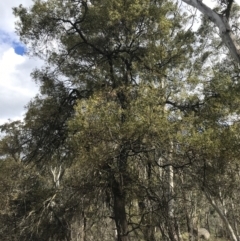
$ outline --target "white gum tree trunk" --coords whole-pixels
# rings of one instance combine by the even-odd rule
[[[232,57],[236,62],[240,64],[240,47],[235,40],[235,37],[229,24],[227,17],[221,14],[219,14],[210,8],[201,1],[203,0],[181,0],[185,3],[197,9],[203,14],[218,27],[220,36],[221,36],[223,42],[228,48]]]
[[[212,206],[219,215],[226,227],[228,231],[232,241],[238,241],[237,236],[234,231],[225,214],[224,213],[219,207],[213,199],[209,193],[205,192],[205,195],[207,199]]]

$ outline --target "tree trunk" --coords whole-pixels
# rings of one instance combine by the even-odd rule
[[[233,59],[238,63],[240,63],[240,47],[237,43],[234,35],[229,24],[227,17],[222,14],[219,14],[207,6],[203,3],[202,4],[202,0],[182,0],[183,2],[196,8],[213,22],[219,30],[219,33],[224,43],[228,48]]]
[[[206,197],[209,202],[219,215],[226,227],[230,236],[232,241],[238,241],[237,236],[236,236],[234,231],[232,227],[227,218],[217,205],[215,202],[207,192],[205,192],[205,195]]]
[[[146,198],[145,199],[142,203],[144,204],[142,206],[141,204],[140,212],[143,218],[142,219],[142,225],[141,229],[143,233],[145,241],[155,241],[155,224],[153,221],[152,205],[150,200]],[[146,168],[145,170],[146,174],[144,178],[147,180],[148,189],[149,188],[151,188],[152,170],[152,166],[150,162],[149,162],[145,168]]]
[[[231,200],[231,206],[233,215],[233,219],[234,227],[237,237],[239,237],[238,223],[237,220],[235,213],[236,208],[235,207],[234,202],[233,204],[233,200]]]
[[[126,194],[125,187],[127,183],[127,167],[128,147],[128,143],[126,143],[119,149],[121,150],[118,158],[117,163],[118,168],[116,174],[116,170],[112,170],[111,177],[112,175],[112,191],[114,204],[113,205],[113,209],[115,222],[117,230],[117,240],[120,241],[129,241],[128,232],[128,225],[125,206],[126,208]]]
[[[123,189],[122,191],[122,186],[115,178],[113,181],[112,189],[114,200],[114,207],[113,205],[114,217],[115,221],[117,230],[117,241],[129,241],[128,234],[128,226],[126,214],[125,205],[125,195]]]
[[[168,171],[168,224],[169,222],[168,227],[169,236],[170,240],[174,241],[178,240],[178,229],[175,223],[175,209],[174,190],[174,173],[173,166],[169,164]],[[170,164],[174,163],[173,162],[173,159],[172,154],[174,149],[173,142],[171,142],[170,145],[169,160],[168,160]]]

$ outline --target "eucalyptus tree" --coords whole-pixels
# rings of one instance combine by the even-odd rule
[[[142,89],[150,85],[155,91],[159,91],[160,100],[156,97],[154,105],[163,107],[169,98],[169,94],[174,87],[171,77],[181,69],[185,68],[192,53],[192,44],[194,37],[190,29],[184,31],[184,24],[188,20],[181,17],[176,4],[171,1],[93,1],[89,2],[81,1],[35,1],[29,10],[21,6],[14,8],[14,13],[19,19],[16,26],[22,41],[27,45],[30,55],[36,55],[44,59],[46,64],[44,68],[33,72],[32,77],[40,83],[41,95],[37,97],[29,104],[25,120],[24,131],[24,152],[23,159],[26,163],[34,161],[39,168],[46,166],[50,162],[60,162],[67,166],[76,162],[80,165],[85,164],[83,170],[90,175],[97,175],[101,185],[97,186],[86,177],[86,182],[101,191],[101,197],[105,189],[110,193],[113,216],[117,231],[117,240],[129,240],[130,235],[136,228],[140,229],[139,224],[131,227],[128,212],[132,211],[129,206],[133,199],[128,188],[131,178],[130,172],[131,160],[138,160],[141,153],[148,153],[153,147],[153,141],[146,145],[143,142],[144,132],[140,136],[139,130],[135,128],[131,129],[128,125],[135,125],[134,121],[143,118],[139,112],[138,117],[129,121],[130,111],[140,111],[136,104],[139,100],[138,95],[143,98]],[[72,119],[71,123],[77,123],[74,107],[78,103],[86,103],[83,113],[87,115],[87,109],[96,108],[92,100],[103,102],[102,104],[116,109],[113,120],[107,125],[114,125],[119,126],[119,134],[122,138],[116,136],[106,142],[101,139],[107,131],[106,125],[109,121],[104,119],[100,123],[93,120],[100,120],[105,110],[98,106],[102,112],[91,113],[92,117],[85,117],[89,123],[94,123],[90,130],[85,126],[81,127],[81,122],[68,130],[68,121]],[[75,145],[74,140],[78,138],[83,127],[84,140]],[[82,153],[84,160],[79,157],[79,151],[85,148],[89,155]],[[164,149],[168,149],[169,142],[167,138]],[[161,120],[166,122],[161,117],[157,120],[161,126]],[[89,189],[89,196],[95,190]],[[85,161],[91,162],[89,167]],[[151,166],[149,161],[145,165]],[[99,153],[94,151],[99,148]],[[96,162],[102,156],[101,161]],[[161,148],[160,144],[156,145]]]

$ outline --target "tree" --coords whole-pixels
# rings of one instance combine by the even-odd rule
[[[151,1],[127,1],[123,2],[113,1],[105,1],[88,3],[77,1],[65,1],[61,2],[47,1],[36,1],[29,11],[22,6],[14,9],[15,15],[20,18],[17,28],[23,42],[27,44],[31,52],[44,58],[49,66],[44,69],[35,71],[33,77],[40,82],[42,95],[29,104],[24,127],[26,150],[24,161],[33,161],[42,166],[46,161],[57,160],[61,162],[68,160],[67,166],[74,160],[77,152],[68,141],[74,139],[69,133],[67,126],[68,120],[75,119],[73,107],[78,99],[88,102],[89,98],[99,91],[107,95],[104,99],[107,105],[112,99],[120,113],[120,126],[125,126],[128,111],[130,111],[131,103],[135,101],[134,92],[138,93],[138,84],[153,83],[160,85],[162,79],[166,78],[169,67],[174,66],[181,68],[187,60],[187,53],[192,54],[190,45],[193,38],[191,31],[184,31],[179,23],[180,17],[177,11],[177,6],[170,1],[162,1],[158,3]],[[108,169],[108,185],[113,201],[114,220],[116,224],[118,240],[128,240],[127,197],[125,190],[129,177],[127,173],[128,159],[133,145],[138,145],[139,140],[129,136],[129,140],[122,140],[117,149],[119,151],[115,168],[111,167],[111,161],[115,161],[115,156],[105,160],[103,166]],[[177,18],[172,21],[173,12]],[[53,45],[47,48],[51,40]],[[95,173],[90,168],[90,173]],[[41,52],[40,47],[44,48]]]

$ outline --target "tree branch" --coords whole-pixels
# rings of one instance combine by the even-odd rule
[[[202,4],[202,0],[182,0],[182,1],[191,6],[196,8],[207,17],[218,27],[220,36],[221,36],[222,40],[228,48],[232,57],[236,62],[240,63],[240,46],[236,43],[235,38],[228,21],[228,17],[230,13],[229,11],[226,16],[219,14],[207,6],[203,3]],[[229,3],[228,7],[231,7],[231,4]],[[230,9],[227,10],[230,11]]]

